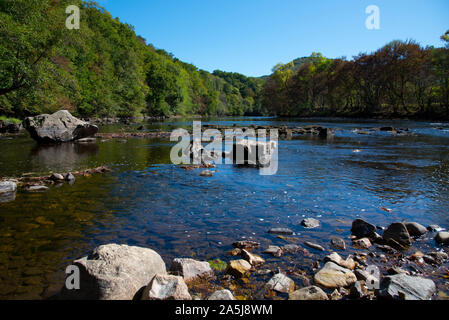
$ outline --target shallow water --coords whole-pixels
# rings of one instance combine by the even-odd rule
[[[398,121],[362,121],[333,119],[279,120],[268,118],[224,118],[204,120],[202,124],[241,125],[251,124],[301,126],[316,124],[337,129],[334,138],[323,140],[309,135],[299,136],[289,141],[279,141],[279,170],[274,176],[261,176],[257,169],[235,167],[231,165],[218,165],[216,174],[209,178],[199,176],[201,169],[187,171],[170,164],[169,153],[172,142],[162,139],[128,139],[125,143],[113,139],[92,144],[71,143],[57,146],[39,146],[25,134],[11,139],[0,138],[0,177],[19,177],[22,173],[45,174],[52,172],[65,172],[107,165],[113,169],[111,173],[79,177],[73,185],[52,186],[49,191],[41,193],[18,192],[15,201],[0,203],[0,299],[28,299],[49,298],[63,286],[64,269],[73,259],[84,255],[95,246],[112,242],[150,247],[159,252],[168,264],[173,257],[186,256],[207,260],[218,258],[227,261],[231,258],[226,255],[233,241],[252,238],[262,243],[262,248],[270,244],[286,244],[266,231],[272,227],[289,227],[297,233],[301,241],[310,240],[330,249],[329,239],[333,234],[348,238],[352,220],[359,217],[381,226],[401,220],[417,221],[424,225],[436,224],[449,229],[449,125],[426,122]],[[408,135],[392,135],[388,132],[374,132],[361,136],[352,130],[390,126],[409,129]],[[191,126],[191,120],[177,120],[170,122],[144,124],[146,130],[170,130],[174,128]],[[306,230],[299,224],[305,216],[317,218],[323,224],[319,229]],[[431,234],[410,249],[430,250],[436,247]],[[135,131],[138,126],[111,125],[100,128],[104,132]],[[302,264],[301,258],[291,257],[285,264]]]

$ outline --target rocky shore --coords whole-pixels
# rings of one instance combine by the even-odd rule
[[[312,243],[303,242],[308,249],[300,245],[302,241],[290,228],[273,228],[266,231],[290,242],[295,238],[298,243],[262,248],[257,241],[243,240],[234,242],[228,253],[226,262],[219,259],[204,261],[183,257],[173,259],[167,267],[159,254],[153,249],[114,244],[103,245],[95,249],[85,257],[72,261],[80,269],[81,281],[79,290],[62,289],[58,299],[81,299],[128,300],[132,299],[155,300],[240,300],[252,299],[297,300],[376,300],[380,299],[413,300],[447,299],[444,288],[439,288],[430,276],[439,269],[443,269],[449,279],[447,247],[449,243],[449,233],[436,226],[425,227],[416,222],[394,223],[387,227],[381,236],[377,233],[381,228],[361,219],[353,220],[350,239],[331,237],[329,249]],[[316,258],[313,253],[322,250],[327,251],[322,259],[314,260],[310,272],[285,268],[281,261],[287,256]],[[434,236],[437,248],[424,252],[418,251],[410,255],[405,252],[422,236]],[[302,226],[311,232],[320,225],[317,219],[304,219]],[[356,250],[353,254],[345,255],[348,246]]]

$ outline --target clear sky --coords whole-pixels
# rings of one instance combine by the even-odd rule
[[[298,57],[308,56],[313,52],[320,52],[325,56],[333,58],[345,56],[349,58],[361,52],[372,52],[392,40],[414,39],[423,45],[441,46],[440,36],[449,28],[449,0],[293,0],[99,0],[100,4],[121,21],[133,25],[137,34],[142,36],[155,46],[172,53],[181,60],[191,63],[202,69],[212,71],[216,69],[242,73],[249,76],[258,76],[270,74],[273,66],[280,62],[286,63]],[[368,15],[364,11],[368,5],[377,5],[380,10],[380,30],[369,30],[364,26]]]

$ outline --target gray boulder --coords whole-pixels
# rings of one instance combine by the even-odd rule
[[[0,181],[0,195],[2,194],[15,192],[17,189],[17,185],[15,182],[11,181]]]
[[[404,274],[398,274],[384,277],[381,282],[379,294],[381,297],[385,297],[394,299],[413,300],[429,300],[432,295],[436,293],[436,288],[435,284],[432,280],[419,277],[411,276]]]
[[[98,132],[98,127],[78,119],[70,114],[67,110],[60,110],[50,115],[44,114],[33,117],[29,117],[24,120],[24,127],[30,134],[32,138],[39,142],[45,143],[73,141],[91,136]]]
[[[316,219],[312,218],[305,218],[301,223],[302,226],[308,229],[316,228],[320,226],[320,221]]]
[[[147,286],[156,274],[166,274],[166,267],[164,262],[158,253],[151,249],[133,246],[113,244],[108,244],[97,247],[87,256],[72,262],[76,266],[80,269],[80,288],[70,290],[64,287],[61,293],[61,298],[66,299],[99,300],[130,300],[136,297],[140,290]]]
[[[197,261],[193,259],[189,258],[175,258],[172,262],[170,267],[170,271],[183,277],[185,281],[190,281],[195,279],[198,277],[207,277],[213,274],[213,272],[208,262],[204,261]]]
[[[440,244],[449,244],[449,232],[447,232],[441,231],[440,233],[439,231],[435,238],[435,241]]]
[[[188,288],[184,281],[182,277],[170,275],[162,274],[160,275],[156,275],[151,281],[145,288],[142,294],[142,300],[192,300],[192,298],[188,291]]]
[[[295,285],[293,280],[289,278],[285,275],[281,273],[278,273],[271,278],[267,284],[267,287],[278,292],[285,293],[289,293],[293,291]]]

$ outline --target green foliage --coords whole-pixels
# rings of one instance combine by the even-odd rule
[[[66,109],[80,116],[119,116],[126,117],[144,114],[159,116],[182,115],[238,115],[246,113],[261,113],[258,95],[263,81],[259,79],[248,78],[242,75],[219,72],[213,75],[177,59],[171,54],[147,44],[145,39],[136,35],[132,26],[122,23],[94,2],[78,0],[5,0],[0,2],[0,113],[20,117]],[[81,11],[80,30],[65,29],[65,8],[70,4],[77,5]]]
[[[225,270],[227,267],[227,263],[219,259],[214,259],[216,260],[212,260],[208,261],[211,268],[215,270],[220,272]]]

